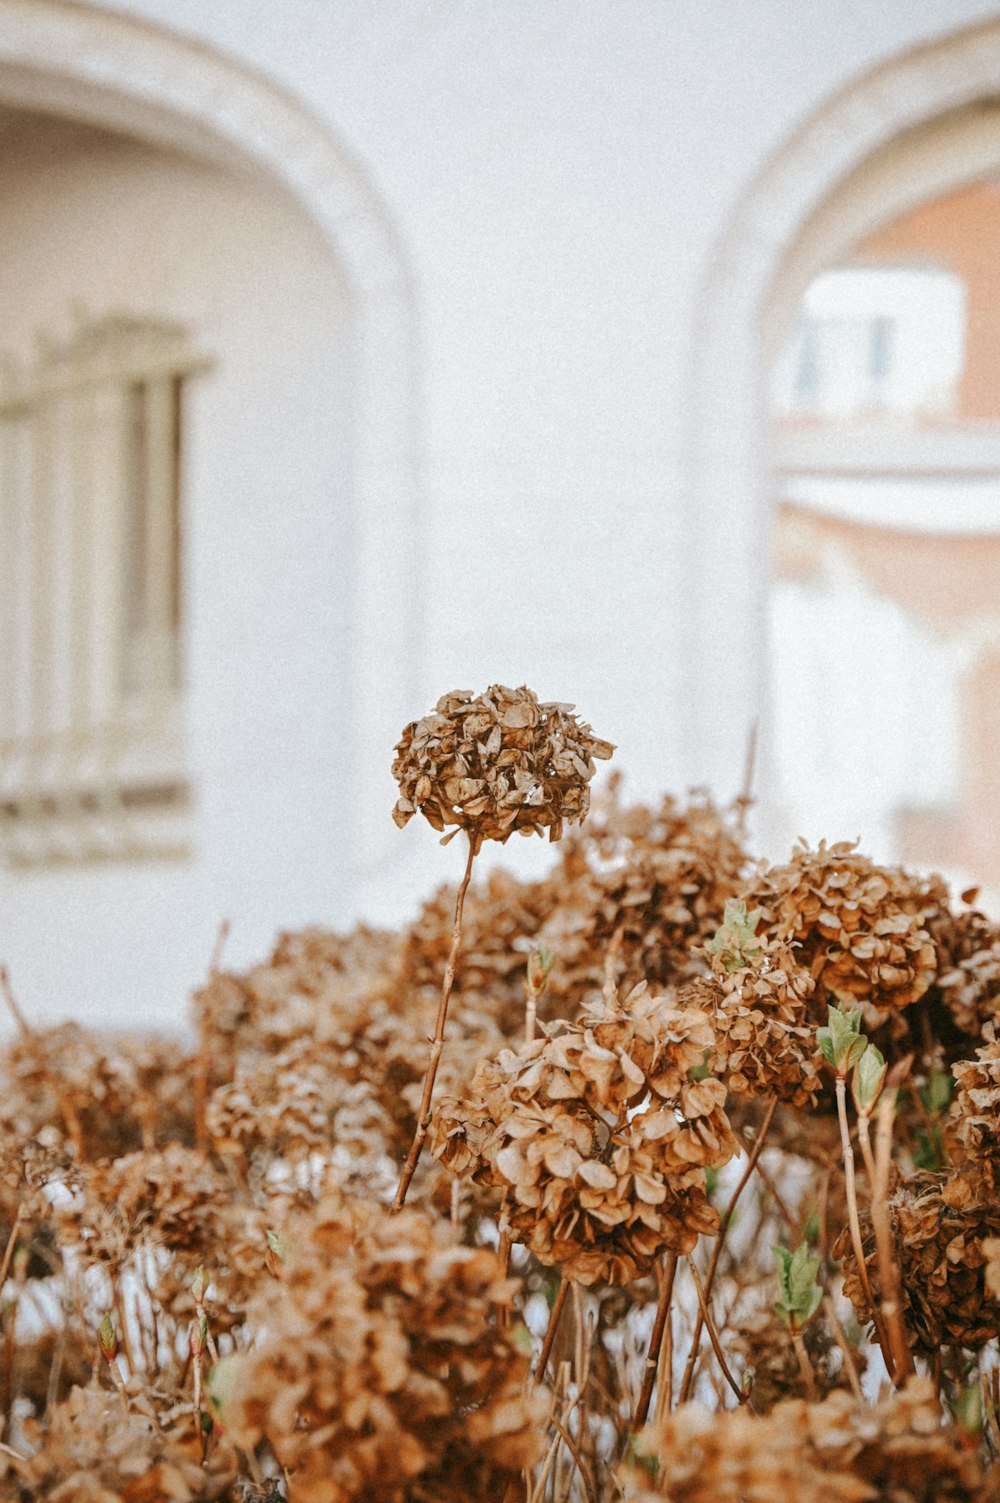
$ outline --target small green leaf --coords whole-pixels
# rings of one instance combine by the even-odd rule
[[[875,1045],[869,1043],[863,1052],[855,1068],[851,1083],[852,1094],[858,1114],[869,1117],[881,1092],[887,1070],[886,1061]]]
[[[860,1031],[862,1009],[848,1011],[829,1005],[828,1010],[828,1026],[817,1030],[817,1040],[825,1059],[841,1076],[845,1076],[861,1057],[867,1045],[867,1039]]]
[[[928,1113],[933,1116],[943,1115],[949,1108],[953,1096],[955,1083],[951,1073],[933,1071],[927,1086],[920,1091],[921,1100]]]
[[[819,1241],[820,1235],[820,1219],[818,1210],[813,1209],[806,1222],[803,1232],[804,1241],[811,1247],[816,1245]]]
[[[745,901],[726,900],[724,911],[723,922],[707,946],[710,954],[718,959],[726,972],[731,973],[744,968],[762,951],[756,935],[756,929],[763,912],[762,907],[748,911]]]
[[[511,1334],[514,1346],[524,1355],[530,1358],[533,1353],[533,1347],[531,1334],[527,1326],[520,1322],[512,1330]]]
[[[822,1290],[816,1281],[821,1259],[810,1255],[807,1243],[803,1242],[792,1252],[780,1247],[774,1247],[783,1299],[773,1307],[791,1331],[799,1331],[817,1310],[822,1298]]]
[[[955,1418],[958,1424],[968,1435],[977,1437],[981,1434],[984,1423],[984,1412],[981,1388],[979,1381],[972,1381],[959,1393],[954,1409]]]
[[[246,1359],[242,1354],[233,1354],[222,1358],[210,1368],[206,1382],[206,1389],[211,1406],[217,1414],[222,1415],[227,1404],[231,1402],[239,1375]]]
[[[98,1333],[98,1343],[102,1355],[108,1363],[114,1361],[117,1355],[118,1345],[117,1334],[112,1316],[110,1312],[103,1316]]]
[[[933,1121],[927,1129],[919,1128],[916,1137],[916,1147],[913,1154],[914,1165],[919,1169],[934,1171],[939,1171],[945,1168],[947,1161],[943,1136],[940,1126]]]
[[[649,1477],[655,1479],[658,1471],[658,1459],[654,1454],[640,1450],[638,1442],[638,1437],[634,1434],[629,1434],[626,1450],[626,1460],[627,1464],[645,1471]]]

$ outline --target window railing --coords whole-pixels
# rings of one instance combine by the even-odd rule
[[[10,863],[28,863],[179,852],[186,847],[188,791],[184,769],[182,712],[183,542],[182,481],[184,402],[189,378],[207,364],[177,325],[116,316],[80,329],[69,342],[44,344],[31,367],[6,364],[0,386],[0,589],[4,603],[0,624],[0,851]]]

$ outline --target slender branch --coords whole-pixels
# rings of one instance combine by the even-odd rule
[[[633,1419],[632,1430],[637,1433],[645,1423],[661,1357],[665,1329],[669,1318],[677,1265],[677,1255],[672,1253],[665,1260],[662,1285],[649,1343],[642,1384]]]
[[[570,1281],[563,1277],[551,1310],[535,1375],[535,1382],[539,1383],[543,1380],[551,1353],[557,1329],[570,1287]]]
[[[431,1103],[437,1071],[444,1043],[445,1027],[461,938],[464,903],[471,876],[473,862],[478,846],[477,832],[475,828],[468,830],[469,850],[464,874],[457,893],[451,945],[444,976],[434,1035],[424,1082],[414,1138],[401,1174],[392,1209],[399,1210],[403,1204],[418,1163],[429,1127]]]
[[[707,1306],[704,1288],[693,1257],[689,1255],[688,1262],[697,1293],[703,1324],[707,1332],[722,1373],[741,1405],[747,1404],[747,1396],[736,1381],[727,1364],[715,1326]]]
[[[895,1369],[895,1380],[898,1386],[915,1370],[902,1314],[900,1276],[897,1262],[894,1256],[888,1203],[891,1150],[896,1090],[886,1088],[879,1103],[876,1136],[875,1175],[872,1184],[872,1217],[875,1233],[880,1286],[882,1294],[881,1311],[885,1321]]]
[[[836,1311],[832,1298],[827,1294],[824,1298],[824,1309],[828,1322],[844,1358],[844,1368],[854,1397],[860,1402],[864,1397],[857,1368],[856,1357],[848,1341]]]
[[[198,1049],[195,1063],[194,1082],[194,1115],[196,1147],[203,1154],[208,1152],[208,1135],[206,1115],[211,1071],[211,1062],[209,1046],[208,1011],[203,1005],[200,1010],[198,1033]],[[224,948],[230,932],[230,921],[224,918],[219,927],[210,960],[207,982],[209,986],[218,978]]]
[[[816,1401],[817,1396],[814,1373],[801,1330],[792,1328],[791,1333],[793,1347],[803,1381],[807,1400],[811,1403]]]
[[[706,1300],[711,1295],[723,1248],[737,1203],[756,1167],[777,1107],[777,1097],[771,1096],[764,1117],[740,1179],[735,1188],[720,1222],[720,1227],[710,1261],[705,1283]],[[699,1311],[683,1376],[680,1392],[680,1403],[686,1402],[690,1395],[703,1325],[702,1315]]]
[[[993,1401],[990,1381],[986,1373],[981,1371],[979,1375],[983,1399],[984,1411],[986,1417],[987,1427],[996,1453],[1000,1455],[1000,1428],[998,1424],[997,1413]]]
[[[23,1203],[19,1201],[0,1267],[0,1289],[6,1280],[15,1248],[17,1236],[24,1219],[24,1212]]]
[[[744,768],[744,774],[741,791],[735,802],[738,810],[737,829],[741,838],[745,840],[747,832],[747,813],[753,802],[753,784],[755,771],[758,731],[758,721],[755,717],[749,726]]]
[[[877,1336],[890,1376],[895,1381],[893,1356],[872,1290],[865,1259],[857,1200],[854,1156],[850,1136],[846,1105],[846,1079],[838,1073],[835,1083],[844,1170],[850,1237],[863,1293],[872,1312]]]
[[[870,1140],[870,1120],[868,1115],[860,1112],[857,1119],[858,1139],[873,1198],[873,1207],[875,1198],[876,1168]]]

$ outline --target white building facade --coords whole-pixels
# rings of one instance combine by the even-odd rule
[[[768,734],[765,613],[770,579],[768,376],[797,301],[813,276],[887,216],[1000,165],[1000,6],[956,0],[701,6],[652,0],[493,5],[484,0],[251,4],[134,0],[118,5],[0,0],[0,423],[2,643],[0,662],[0,957],[34,1017],[178,1025],[225,920],[234,965],[262,955],[279,927],[399,917],[455,863],[427,831],[394,829],[389,762],[400,728],[450,688],[527,682],[544,697],[572,701],[617,752],[637,795],[707,783],[721,799],[738,791],[751,725]],[[767,832],[767,757],[759,783]]]

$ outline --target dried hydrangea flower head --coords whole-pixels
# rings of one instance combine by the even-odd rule
[[[1000,1305],[986,1286],[984,1242],[1000,1234],[1000,1210],[993,1190],[983,1179],[976,1165],[945,1172],[920,1172],[898,1186],[889,1201],[895,1253],[901,1276],[904,1320],[912,1345],[931,1354],[944,1344],[976,1349],[995,1339],[1000,1321]],[[833,1245],[833,1257],[843,1260],[844,1290],[862,1324],[873,1315],[860,1281],[846,1228]],[[862,1217],[864,1254],[869,1280],[877,1296],[879,1289],[879,1272],[871,1221]]]
[[[577,719],[570,704],[541,703],[531,689],[492,685],[481,695],[459,690],[443,696],[432,713],[406,726],[391,769],[401,791],[392,816],[401,828],[419,811],[437,831],[452,826],[466,829],[478,847],[485,839],[505,842],[515,830],[523,834],[548,830],[551,841],[560,838],[564,823],[583,820],[589,808],[589,784],[595,772],[594,759],[609,760],[615,747],[593,735],[590,727]]]
[[[566,1275],[583,1284],[624,1284],[647,1270],[662,1251],[690,1252],[700,1234],[718,1230],[718,1215],[707,1202],[706,1169],[720,1167],[737,1149],[723,1106],[726,1086],[714,1078],[694,1079],[713,1043],[713,1029],[702,1011],[678,1007],[675,997],[650,995],[641,987],[626,1002],[623,1010],[542,1027],[543,1037],[478,1065],[468,1100],[444,1099],[435,1116],[434,1152],[457,1173],[506,1190],[509,1228],[545,1265],[559,1265]]]
[[[935,947],[924,923],[930,912],[935,911],[942,895],[940,885],[913,878],[899,869],[881,867],[857,852],[854,843],[821,844],[815,851],[801,843],[787,865],[764,868],[746,897],[747,907],[761,909],[759,931],[770,938],[796,946],[796,956],[815,981],[817,1008],[824,1010],[829,995],[846,1006],[865,1006],[865,1027],[876,1028],[921,997],[935,978],[937,963]]]
[[[936,982],[936,988],[956,1027],[963,1033],[978,1038],[985,1024],[1000,1015],[1000,926],[975,908],[953,914],[944,906],[941,915],[929,925],[938,949],[939,972]]]
[[[575,1007],[588,1005],[601,994],[609,952],[614,945],[614,980],[623,994],[643,980],[660,990],[705,969],[696,948],[712,937],[722,920],[725,903],[744,887],[749,863],[733,812],[718,809],[705,797],[694,793],[686,804],[665,795],[658,806],[622,806],[617,799],[618,783],[613,773],[582,830],[568,836],[562,847],[561,867],[552,877],[555,888],[540,941],[559,958],[549,992],[563,999],[562,1015],[572,1016]]]
[[[715,1414],[700,1404],[685,1404],[640,1435],[635,1450],[636,1464],[621,1477],[625,1503],[653,1503],[664,1498],[674,1503],[743,1503],[749,1499],[779,1498],[795,1503],[986,1503],[995,1496],[996,1471],[985,1472],[981,1459],[967,1448],[955,1428],[944,1428],[932,1380],[922,1376],[873,1406],[858,1403],[841,1390],[811,1405],[795,1399],[780,1403],[765,1417],[756,1417],[743,1407]]]
[[[737,1097],[770,1096],[794,1106],[811,1106],[822,1089],[822,1061],[809,1004],[816,984],[790,944],[756,933],[762,910],[748,910],[745,902],[726,901],[723,921],[704,951],[711,967],[711,976],[694,980],[682,990],[681,1000],[706,1009],[716,1033],[711,1062],[712,1073],[724,1080],[729,1091]]]
[[[986,1025],[984,1046],[976,1050],[976,1059],[957,1062],[952,1069],[958,1088],[953,1110],[955,1132],[969,1158],[977,1162],[985,1177],[992,1183],[1000,1183],[1000,1045],[995,1036],[995,1023]]]
[[[330,1197],[317,1207],[309,1225],[290,1228],[287,1278],[271,1288],[254,1313],[256,1325],[266,1333],[250,1351],[222,1364],[218,1394],[223,1424],[239,1445],[251,1447],[264,1435],[290,1476],[292,1497],[302,1503],[353,1503],[375,1497],[394,1503],[433,1498],[443,1503],[504,1497],[506,1486],[537,1458],[549,1398],[539,1389],[524,1392],[529,1360],[515,1330],[500,1327],[493,1314],[510,1306],[519,1281],[507,1278],[494,1250],[461,1246],[448,1224],[409,1207],[395,1215],[371,1203]]]

